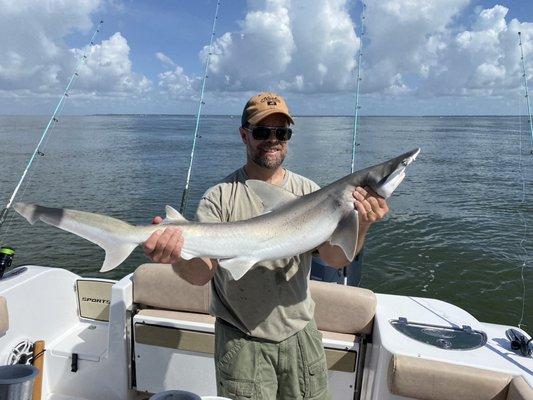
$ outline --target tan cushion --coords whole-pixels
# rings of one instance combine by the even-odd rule
[[[372,291],[365,289],[315,281],[310,281],[310,288],[312,297],[316,304],[315,311],[315,317],[319,330],[352,335],[361,332],[370,333],[376,306],[376,297]],[[210,284],[203,286],[196,286],[187,282],[177,275],[170,264],[143,264],[137,268],[133,276],[134,287],[133,291],[135,303],[154,308],[208,314],[211,293]],[[346,315],[351,315],[347,319]]]
[[[133,294],[135,303],[155,308],[201,313],[208,314],[211,294],[210,288],[210,284],[202,286],[192,285],[177,275],[171,264],[143,264],[136,269],[133,276]]]
[[[507,400],[508,385],[512,378],[510,375],[471,367],[456,365],[448,363],[405,356],[394,355],[389,365],[389,389],[393,394],[416,399],[431,400],[447,400],[451,399],[474,400]]]
[[[508,395],[506,400],[533,400],[533,388],[527,383],[523,377],[519,376],[513,378],[509,386],[509,390]]]
[[[315,318],[317,325],[320,330],[334,332],[351,334],[360,333],[370,333],[376,308],[376,296],[371,290],[360,288],[316,281],[310,281],[310,285],[311,295],[316,304],[315,311]]]
[[[208,314],[187,312],[171,311],[167,310],[151,309],[144,309],[139,311],[138,315],[143,316],[147,316],[152,317],[169,319],[201,323],[214,324],[215,318]]]
[[[2,336],[8,331],[9,327],[9,317],[8,313],[7,302],[5,298],[1,296],[0,297],[0,336]]]

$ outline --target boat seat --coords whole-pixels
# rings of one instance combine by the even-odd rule
[[[533,399],[533,388],[528,384],[524,378],[520,376],[515,376],[512,380],[509,386],[508,394],[506,400],[529,400]]]
[[[148,316],[198,322],[214,323],[214,318],[208,315],[211,296],[211,290],[210,283],[203,286],[195,286],[180,278],[170,264],[143,264],[137,268],[133,276],[133,294],[134,302],[141,309],[139,314]],[[311,296],[315,302],[315,319],[318,327],[326,338],[355,342],[357,334],[371,332],[376,306],[376,297],[372,291],[365,289],[314,281],[310,281]],[[351,318],[346,318],[347,313]]]
[[[533,399],[533,390],[521,376],[516,377],[503,373],[483,369],[452,364],[444,362],[399,355],[394,355],[391,360],[389,366],[388,383],[391,393],[397,395],[414,399],[429,400],[448,400],[452,399],[473,400],[522,400]]]
[[[9,329],[9,317],[6,298],[2,296],[0,296],[0,337],[6,334]]]

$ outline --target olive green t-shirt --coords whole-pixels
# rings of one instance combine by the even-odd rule
[[[272,261],[257,262],[240,280],[234,281],[228,271],[221,267],[217,268],[212,283],[212,298],[210,308],[210,314],[222,319],[251,336],[279,342],[302,330],[313,317],[314,311],[314,304],[309,292],[308,282],[312,256],[310,251],[293,257]],[[243,167],[228,176],[207,191],[200,201],[197,212],[197,219],[201,222],[232,222],[251,218],[263,214],[263,203],[245,184],[247,177]],[[320,188],[313,181],[285,169],[285,175],[281,187],[298,196],[308,194]]]

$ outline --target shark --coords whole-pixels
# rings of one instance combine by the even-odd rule
[[[82,237],[98,245],[105,250],[105,258],[100,271],[105,272],[114,269],[126,259],[134,249],[148,239],[155,231],[164,229],[168,226],[177,226],[182,230],[183,239],[182,258],[187,260],[197,257],[206,257],[217,260],[220,266],[228,270],[234,280],[238,280],[258,262],[289,257],[307,252],[327,241],[341,248],[348,260],[352,261],[356,254],[359,220],[358,213],[354,207],[352,194],[356,187],[369,187],[384,198],[389,198],[404,179],[407,166],[413,162],[420,152],[418,148],[387,161],[352,173],[312,193],[298,197],[283,188],[258,180],[247,180],[245,184],[261,199],[265,213],[249,219],[235,222],[203,223],[188,220],[171,206],[166,206],[166,218],[158,225],[136,226],[116,218],[95,213],[59,208],[53,208],[27,203],[16,203],[14,209],[31,224],[41,221]]]

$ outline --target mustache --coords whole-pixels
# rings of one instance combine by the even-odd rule
[[[263,150],[282,150],[282,146],[278,145],[274,145],[270,146],[262,146],[258,147],[258,149]]]

